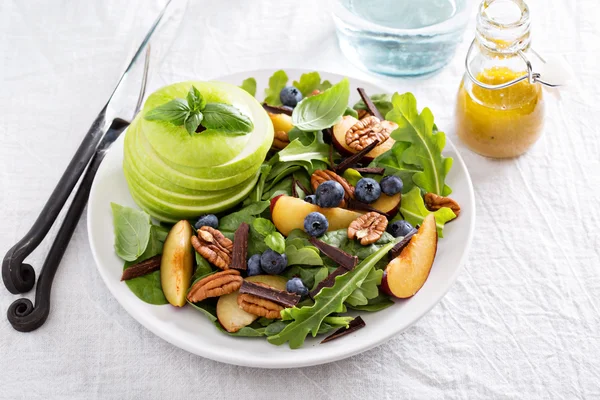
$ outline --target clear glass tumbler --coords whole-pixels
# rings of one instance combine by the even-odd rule
[[[431,73],[445,66],[453,56],[457,45],[461,41],[469,16],[469,0],[335,0],[333,16],[341,49],[348,59],[358,66],[369,71],[394,76],[416,76]]]

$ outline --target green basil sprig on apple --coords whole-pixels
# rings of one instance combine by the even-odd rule
[[[199,126],[209,129],[213,129],[240,135],[252,132],[254,128],[253,124],[249,117],[241,113],[239,109],[231,105],[223,103],[207,103],[197,88],[192,86],[189,91],[186,99],[177,98],[168,102],[149,111],[145,116],[145,120],[164,121],[169,122],[176,126],[184,126],[188,133],[191,135],[197,131]]]

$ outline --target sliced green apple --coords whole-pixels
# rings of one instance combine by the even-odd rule
[[[362,213],[341,208],[322,208],[298,198],[283,195],[271,199],[271,214],[272,220],[276,228],[286,237],[293,229],[303,229],[305,217],[312,212],[316,211],[321,213],[328,219],[329,227],[329,231],[344,229],[348,227],[352,221],[364,214]]]
[[[174,306],[181,307],[186,304],[186,294],[191,282],[194,261],[191,240],[193,233],[192,227],[188,221],[182,220],[173,226],[168,234],[163,247],[163,251],[161,259],[160,271],[161,283],[163,292],[168,302]]]
[[[240,308],[237,302],[239,292],[237,291],[227,295],[221,296],[217,303],[216,311],[217,317],[222,326],[229,332],[233,333],[238,331],[242,328],[249,325],[259,317],[249,313]],[[263,283],[279,290],[285,290],[287,280],[281,276],[265,275],[256,275],[245,279],[251,282],[256,282]]]
[[[436,224],[434,214],[430,213],[425,218],[417,233],[412,237],[409,243],[401,252],[397,257],[390,261],[385,270],[381,286],[382,290],[388,294],[400,298],[407,298],[411,297],[417,293],[425,283],[428,277],[436,255],[438,238]]]

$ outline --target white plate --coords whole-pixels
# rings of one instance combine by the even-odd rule
[[[122,205],[136,207],[129,193],[122,170],[123,150],[123,134],[109,152],[98,171],[91,192],[88,208],[88,232],[91,248],[100,274],[111,292],[130,315],[152,332],[172,344],[197,355],[227,363],[245,366],[268,368],[285,368],[309,366],[335,361],[357,354],[383,343],[412,325],[428,312],[447,292],[457,277],[471,242],[475,223],[475,207],[472,183],[464,163],[454,146],[448,139],[444,155],[454,157],[454,165],[446,181],[453,190],[453,197],[461,206],[461,217],[448,224],[445,229],[445,238],[440,240],[436,259],[427,282],[415,296],[379,312],[361,314],[366,323],[366,327],[339,340],[319,345],[319,339],[308,338],[302,349],[290,350],[287,345],[279,346],[270,345],[264,338],[241,338],[231,337],[217,330],[205,316],[190,307],[178,309],[169,305],[155,306],[144,303],[136,297],[120,279],[123,263],[115,254],[113,248],[113,229],[110,203],[114,202]],[[257,79],[259,99],[273,70],[258,70],[222,77],[222,81],[238,84],[251,75]],[[350,79],[352,87],[352,103],[358,99],[356,87],[364,87],[368,93],[380,93],[386,90],[357,79]],[[322,72],[322,77],[333,82],[339,81],[343,76]],[[288,69],[289,80],[296,79],[305,71]],[[427,104],[427,99],[420,99],[421,106]]]

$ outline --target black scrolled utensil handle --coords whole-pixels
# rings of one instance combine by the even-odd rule
[[[2,277],[5,287],[14,294],[29,292],[35,284],[35,272],[31,265],[22,262],[32,253],[43,240],[55,221],[97,148],[98,144],[103,136],[106,122],[106,112],[107,106],[105,106],[91,126],[48,200],[34,224],[27,234],[8,251],[4,258],[2,266]]]
[[[65,251],[87,203],[95,175],[109,147],[120,134],[129,124],[125,121],[116,119],[113,123],[98,147],[81,182],[63,222],[44,262],[37,284],[36,290],[35,307],[29,299],[23,298],[17,300],[11,304],[7,312],[7,318],[15,330],[23,332],[31,332],[44,324],[50,312],[50,297],[53,280]]]

